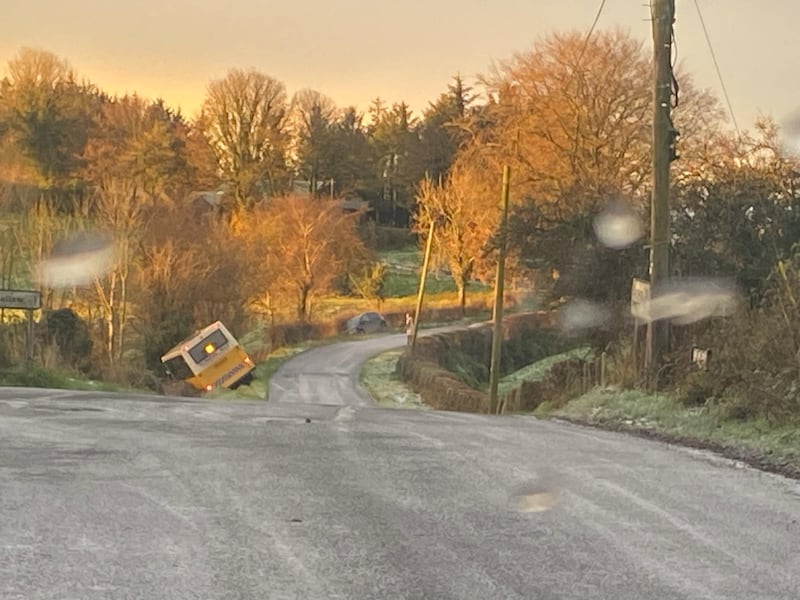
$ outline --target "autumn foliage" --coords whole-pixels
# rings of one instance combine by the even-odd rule
[[[584,297],[613,308],[625,309],[632,276],[646,277],[652,119],[651,54],[647,46],[623,30],[555,33],[534,42],[530,49],[503,60],[471,85],[458,77],[418,115],[405,103],[375,99],[365,113],[342,106],[315,89],[289,94],[284,84],[263,72],[236,69],[209,83],[201,113],[191,120],[165,104],[131,95],[116,98],[81,80],[65,60],[45,51],[24,49],[11,59],[0,85],[0,273],[3,286],[41,288],[47,312],[70,307],[90,325],[96,365],[157,365],[160,354],[197,326],[221,318],[236,332],[262,321],[273,326],[315,322],[324,296],[350,294],[381,302],[385,269],[370,247],[380,226],[414,232],[397,236],[401,242],[423,238],[433,222],[435,269],[453,280],[463,315],[471,283],[493,283],[499,233],[509,234],[509,277],[529,282],[541,299]],[[741,287],[752,317],[772,332],[781,327],[797,347],[796,243],[800,241],[800,165],[781,143],[781,131],[768,116],[740,135],[729,132],[718,100],[681,68],[676,70],[679,92],[674,112],[680,158],[673,166],[672,262],[674,275],[730,277]],[[37,277],[36,267],[61,239],[94,232],[112,239],[114,262],[88,285],[54,287]],[[624,250],[604,248],[592,229],[596,215],[612,202],[641,216],[643,236]],[[511,166],[511,213],[507,232],[498,232],[501,171]],[[787,354],[780,354],[783,381],[798,373]],[[727,329],[734,340],[746,339],[747,326]],[[750,363],[729,351],[731,371]],[[625,320],[620,318],[617,334],[625,335]]]

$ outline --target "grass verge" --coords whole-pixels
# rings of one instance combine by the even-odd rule
[[[62,389],[82,391],[97,391],[120,392],[153,393],[152,391],[137,389],[111,382],[86,379],[72,373],[64,372],[57,370],[34,366],[30,367],[13,367],[0,370],[0,386]]]
[[[324,342],[316,341],[300,344],[295,346],[279,348],[273,352],[264,360],[258,363],[254,371],[254,379],[251,384],[233,389],[219,388],[205,395],[206,398],[236,400],[269,400],[269,380],[282,364],[294,356]]]
[[[545,403],[533,412],[537,416],[562,419],[575,423],[630,433],[696,448],[714,451],[724,456],[764,470],[800,479],[800,428],[796,424],[774,425],[762,420],[735,421],[722,418],[715,406],[687,408],[667,394],[653,395],[634,390],[621,391],[596,389],[557,408]]]
[[[539,381],[543,379],[551,367],[558,363],[574,358],[580,358],[585,357],[590,350],[587,346],[571,350],[555,355],[550,356],[524,367],[501,378],[498,383],[498,392],[501,396],[510,392],[524,381]]]
[[[374,357],[365,363],[360,374],[360,381],[377,404],[382,407],[401,408],[427,408],[420,397],[395,376],[395,369],[398,357],[402,354],[403,350],[399,349],[382,353]]]

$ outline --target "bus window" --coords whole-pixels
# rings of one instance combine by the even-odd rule
[[[218,330],[212,332],[189,350],[189,354],[196,364],[202,364],[205,360],[219,349],[227,346],[229,342],[222,331]]]
[[[165,362],[165,365],[168,373],[173,377],[180,380],[191,378],[194,374],[182,356],[179,355]]]

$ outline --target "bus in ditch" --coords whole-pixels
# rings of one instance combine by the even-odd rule
[[[219,320],[204,328],[171,349],[161,357],[168,376],[177,380],[182,380],[201,392],[208,392],[221,387],[233,389],[241,385],[248,385],[253,379],[254,362],[226,327]]]

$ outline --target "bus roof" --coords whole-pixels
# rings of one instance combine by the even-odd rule
[[[221,321],[217,321],[197,331],[166,352],[161,358],[162,363],[182,354],[184,347],[190,347],[197,343],[213,331],[218,330],[222,330],[229,339],[236,345],[238,345],[237,341]]]

